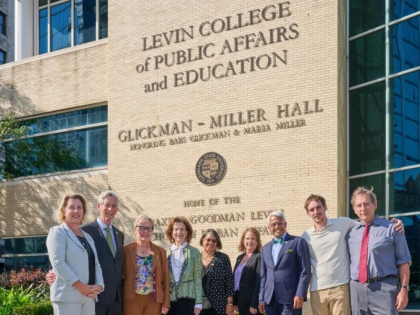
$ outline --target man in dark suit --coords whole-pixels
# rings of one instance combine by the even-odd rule
[[[98,196],[97,208],[99,212],[99,217],[93,222],[83,225],[81,228],[93,238],[97,252],[99,262],[102,268],[105,290],[99,294],[95,309],[96,315],[122,315],[123,289],[122,273],[123,263],[123,254],[124,234],[114,226],[112,225],[112,221],[118,211],[119,201],[118,195],[113,191],[105,191]],[[55,276],[51,271],[47,276],[47,280],[50,284],[55,281]]]
[[[299,237],[289,235],[286,231],[287,223],[284,214],[280,211],[274,211],[267,217],[268,228],[275,238],[262,248],[261,259],[261,273],[259,302],[259,312],[271,315],[301,315],[303,303],[306,299],[307,292],[311,277],[311,270],[308,246],[305,240]]]
[[[95,310],[97,315],[122,315],[123,287],[122,275],[124,234],[111,223],[118,211],[119,201],[118,195],[113,191],[105,191],[100,194],[98,198],[97,208],[99,212],[99,217],[93,222],[83,225],[82,229],[93,237],[98,254],[98,258],[103,272],[105,288],[103,292],[98,295],[98,299]]]

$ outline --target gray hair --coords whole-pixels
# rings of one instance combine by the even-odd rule
[[[152,225],[153,229],[154,227],[154,222],[152,218],[147,215],[143,215],[145,214],[138,216],[135,221],[134,224],[134,228],[136,228],[136,226],[137,226],[139,222],[146,221],[150,221]]]
[[[357,187],[352,194],[351,201],[353,208],[355,208],[355,202],[356,198],[360,195],[366,195],[370,197],[371,203],[376,204],[377,204],[377,197],[375,193],[373,191],[374,188],[372,186],[370,189],[365,187]]]
[[[104,199],[109,196],[117,198],[116,199],[116,203],[118,207],[119,205],[119,198],[116,192],[112,190],[108,190],[101,193],[98,197],[98,203],[101,205],[105,204],[104,203]]]
[[[286,222],[286,218],[285,215],[284,215],[282,210],[278,211],[271,212],[267,218],[267,225],[269,225],[271,217],[275,216],[276,217],[282,218],[284,222]]]

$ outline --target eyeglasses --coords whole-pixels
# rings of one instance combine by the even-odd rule
[[[137,226],[136,226],[139,230],[139,231],[143,232],[148,231],[146,232],[151,232],[155,229],[153,227]]]
[[[272,229],[273,228],[277,226],[280,227],[284,225],[286,223],[283,221],[279,221],[281,222],[274,222],[269,225]]]
[[[216,244],[217,242],[217,240],[216,239],[212,239],[206,238],[207,239],[203,239],[207,242]]]

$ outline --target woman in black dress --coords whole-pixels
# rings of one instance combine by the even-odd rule
[[[202,274],[203,292],[203,308],[200,315],[229,315],[233,314],[233,297],[234,293],[233,286],[233,277],[231,265],[229,257],[225,254],[219,251],[223,247],[218,233],[213,229],[208,229],[203,235],[200,240],[200,245],[203,246],[202,260],[203,268]]]

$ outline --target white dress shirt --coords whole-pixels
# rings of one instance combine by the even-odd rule
[[[183,263],[185,259],[184,254],[184,249],[188,246],[188,242],[185,242],[180,246],[179,247],[174,244],[171,246],[171,262],[174,279],[177,284],[180,280],[181,272]]]
[[[278,243],[273,244],[272,247],[272,258],[275,266],[278,260],[278,256],[281,249],[284,243],[284,240],[287,234],[287,232],[286,232],[282,235],[281,239],[283,239],[282,244]],[[273,242],[274,238],[272,241]]]

